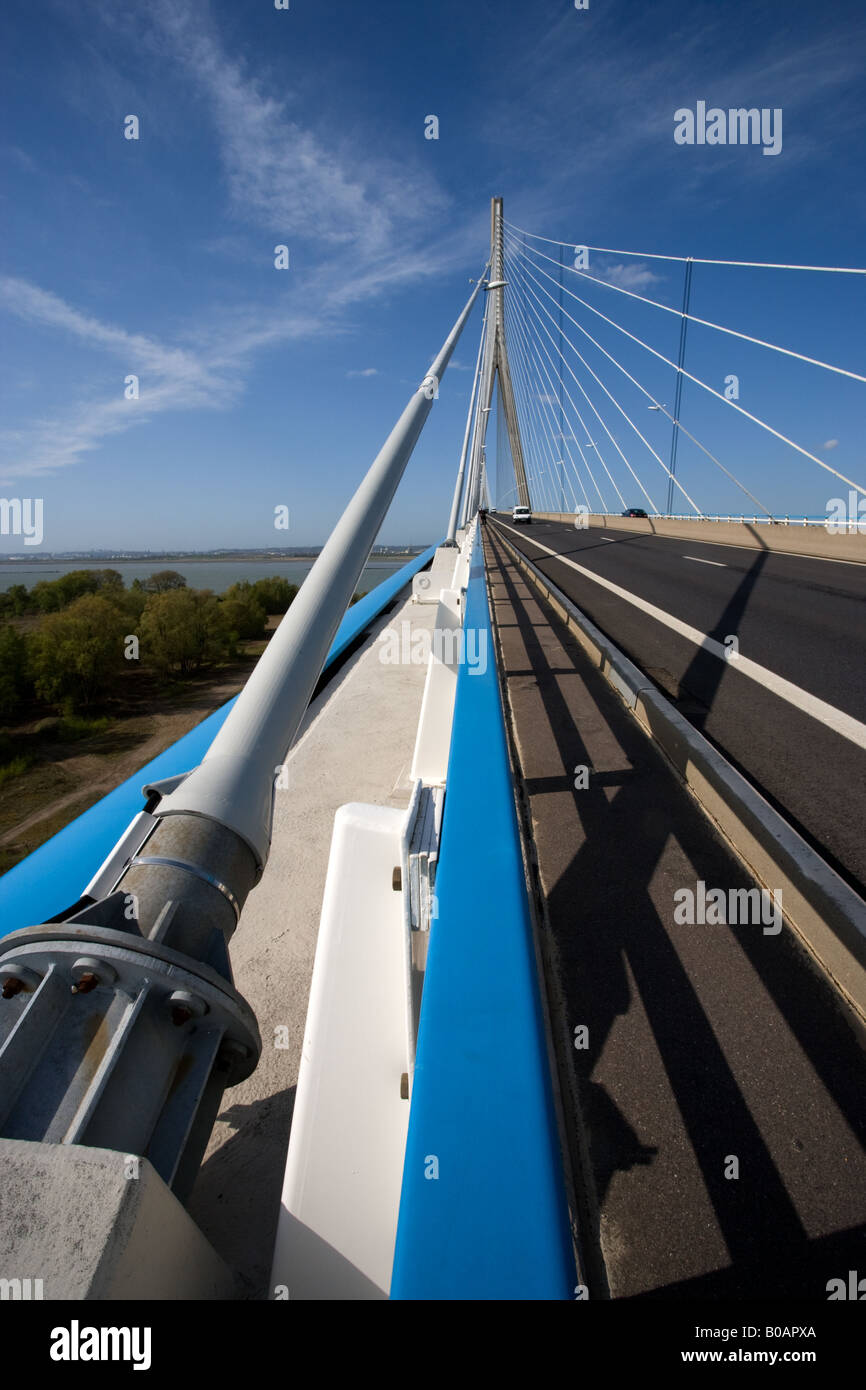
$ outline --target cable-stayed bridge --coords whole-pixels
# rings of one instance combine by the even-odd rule
[[[0,1176],[6,1198],[0,1218],[9,1267],[44,1281],[46,1298],[571,1299],[790,1296],[824,1302],[862,1261],[866,1226],[862,1030],[866,1006],[866,874],[861,835],[865,736],[863,487],[782,414],[747,407],[736,372],[707,372],[703,333],[773,359],[770,404],[803,416],[802,392],[777,387],[781,369],[819,374],[851,394],[866,380],[853,369],[691,310],[703,270],[859,284],[864,271],[661,257],[557,242],[509,224],[494,198],[488,260],[454,326],[350,502],[242,694],[0,880]],[[350,597],[478,301],[484,306],[469,408],[443,540],[351,609]],[[693,405],[698,391],[723,419],[828,478],[844,504],[820,519],[785,515],[724,424]],[[652,260],[683,269],[681,307],[664,302]],[[708,495],[746,498],[739,511],[701,504]],[[656,317],[667,327],[653,342],[643,324]]]

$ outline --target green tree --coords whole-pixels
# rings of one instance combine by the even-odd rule
[[[231,630],[218,600],[210,591],[176,588],[152,595],[147,600],[140,622],[142,659],[155,665],[163,671],[177,670],[185,674],[221,657],[231,649]]]
[[[124,615],[102,596],[87,594],[74,601],[63,611],[47,615],[29,641],[30,668],[36,692],[40,697],[66,708],[72,709],[92,703],[97,696],[110,688],[122,668],[123,656],[123,639],[126,629]]]
[[[70,572],[52,581],[40,581],[33,588],[31,598],[34,605],[40,612],[54,612],[62,610],[82,596],[95,593],[103,587],[111,588],[111,581],[102,581],[101,576],[114,575],[122,588],[122,577],[115,571],[100,571],[84,569]]]
[[[31,606],[41,613],[50,613],[59,611],[62,605],[61,593],[56,581],[38,581],[30,592],[29,599]]]
[[[20,616],[32,610],[32,598],[24,584],[14,584],[6,591],[12,613],[16,616]]]
[[[223,597],[220,606],[228,627],[237,639],[248,640],[263,638],[266,629],[267,615],[263,607],[250,596],[240,597]]]
[[[144,582],[144,588],[149,593],[160,593],[187,588],[186,578],[178,572],[171,570],[163,570],[151,574]]]
[[[28,685],[27,654],[27,645],[24,636],[10,625],[4,625],[0,630],[0,719],[11,720],[19,713],[24,701]]]
[[[270,576],[255,581],[251,587],[252,594],[255,599],[263,608],[267,614],[280,614],[286,612],[298,592],[298,586],[290,583],[283,576]]]
[[[92,571],[96,581],[97,592],[108,596],[113,593],[124,591],[125,586],[122,574],[117,570],[109,568]]]

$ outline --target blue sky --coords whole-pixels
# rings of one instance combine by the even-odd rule
[[[679,255],[850,266],[863,265],[866,147],[863,65],[866,22],[857,3],[680,3],[595,0],[582,12],[569,0],[448,0],[417,6],[402,0],[292,0],[287,12],[264,0],[130,0],[118,3],[7,0],[2,17],[0,331],[0,495],[44,498],[44,548],[260,546],[322,542],[455,319],[488,252],[490,195],[502,194],[512,224],[571,243]],[[866,375],[866,278],[696,266],[692,312]],[[865,386],[691,325],[686,367],[721,390],[729,372],[739,376],[741,404],[853,479],[862,482]],[[816,513],[847,489],[827,473],[687,382],[682,421],[773,510]],[[462,435],[481,320],[475,311],[380,538],[432,542],[443,531]],[[617,283],[679,308],[683,268],[678,263],[606,255],[593,261],[603,286],[568,278],[569,288],[674,359],[679,319],[616,294]],[[783,109],[783,150],[675,144],[674,111],[698,103]],[[663,403],[673,402],[673,372],[568,298],[565,307]],[[665,461],[671,428],[594,347],[585,357]],[[682,441],[678,473],[703,510],[742,510],[740,495],[701,453]],[[582,380],[620,446],[657,502],[667,495],[664,472],[589,376]],[[611,445],[605,457],[629,505],[646,505]],[[531,409],[549,411],[545,387],[521,362]],[[274,533],[275,506],[290,507],[291,531]],[[274,270],[274,245],[290,246],[290,270]],[[123,139],[126,115],[140,117],[140,140]],[[139,375],[140,400],[124,399],[124,378]],[[525,446],[537,474],[545,459],[528,434]],[[439,116],[439,140],[423,138],[427,115]],[[0,536],[0,550],[22,551],[20,537]]]

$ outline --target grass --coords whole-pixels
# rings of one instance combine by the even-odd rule
[[[23,754],[15,757],[0,767],[0,788],[8,782],[24,773],[32,766],[34,759],[32,754]]]
[[[25,723],[0,729],[0,876],[103,796],[141,764],[135,749],[165,731],[165,747],[178,737],[178,716],[187,715],[181,733],[218,707],[245,682],[254,661],[267,642],[244,642],[236,660],[202,670],[185,679],[165,682],[150,672],[137,672],[103,707],[111,712],[53,714],[36,708]]]

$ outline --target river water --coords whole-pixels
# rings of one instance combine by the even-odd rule
[[[229,560],[127,561],[123,560],[54,562],[50,561],[36,563],[26,560],[0,562],[0,593],[14,584],[23,584],[29,589],[41,580],[51,580],[75,570],[110,568],[121,573],[128,588],[135,577],[144,580],[156,571],[171,569],[183,575],[189,587],[221,593],[235,582],[278,575],[284,577],[291,583],[300,585],[312,566],[314,560],[255,560],[245,559]],[[358,592],[368,592],[408,562],[411,557],[404,556],[391,559],[374,559],[365,567],[357,586]]]

